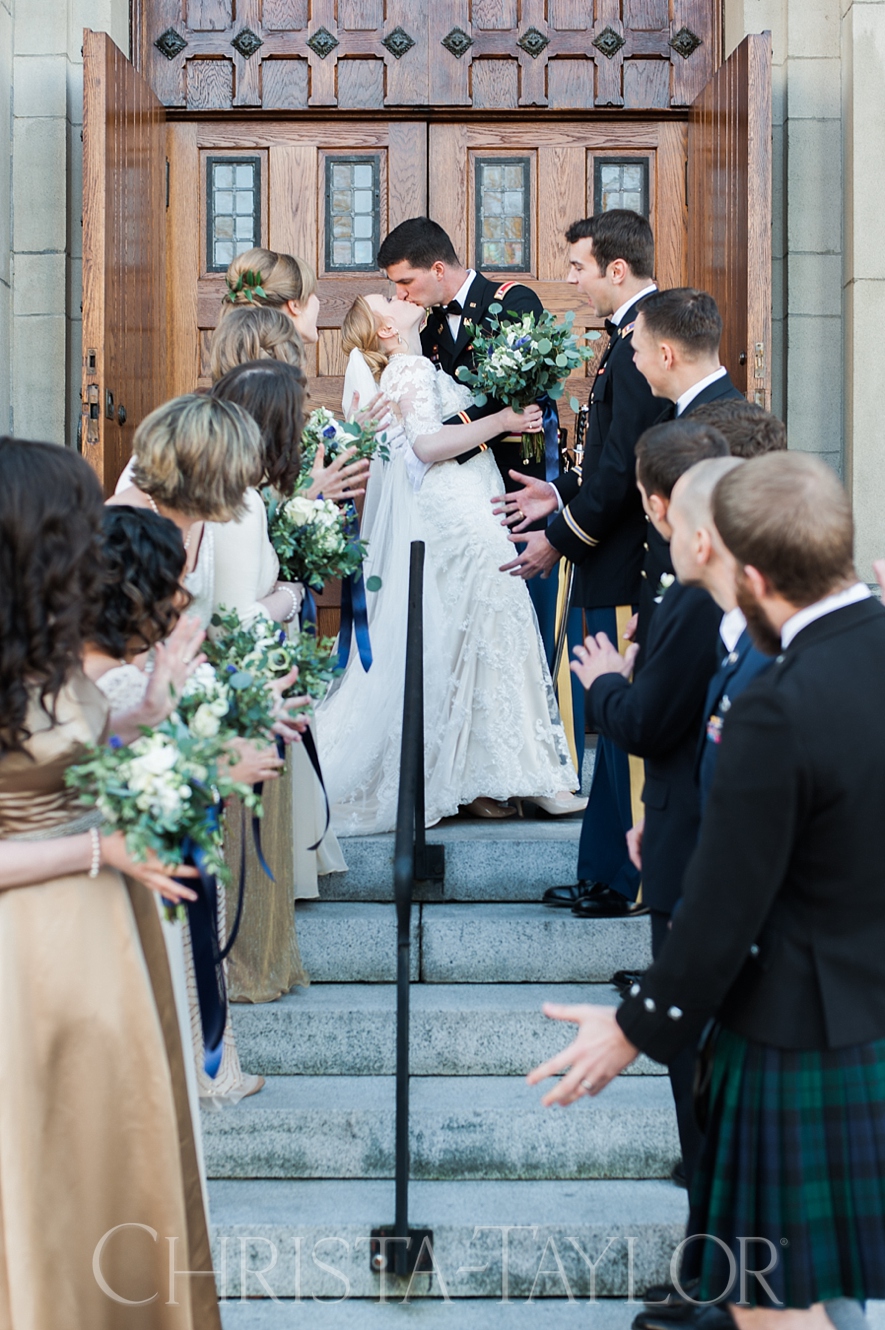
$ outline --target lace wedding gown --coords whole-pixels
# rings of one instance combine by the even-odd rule
[[[424,618],[426,818],[429,826],[477,797],[548,796],[577,789],[579,782],[570,760],[533,607],[523,581],[498,571],[513,555],[506,533],[492,513],[491,500],[504,486],[490,450],[461,465],[453,460],[433,464],[416,493],[406,471],[406,448],[399,449],[385,467],[374,513],[364,576],[381,578],[381,589],[368,595],[374,665],[365,673],[355,653],[316,713],[324,771],[338,834],[386,832],[395,827],[399,775],[410,542],[425,541]],[[399,408],[408,440],[436,432],[446,420],[471,402],[469,392],[422,357],[397,355],[385,369],[379,387]]]

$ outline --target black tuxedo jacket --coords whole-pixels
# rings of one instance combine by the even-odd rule
[[[622,749],[645,759],[645,784],[642,797],[646,816],[642,853],[643,903],[660,912],[671,913],[679,896],[686,866],[697,843],[700,815],[699,795],[695,777],[697,742],[707,689],[719,663],[719,625],[723,614],[705,590],[673,584],[665,593],[651,625],[646,665],[631,683],[618,674],[603,675],[588,690],[588,717],[592,726]]]
[[[661,955],[617,1013],[620,1025],[633,1043],[663,1063],[696,1041],[707,1020],[716,1014],[725,1026],[758,1043],[786,1049],[838,1048],[885,1038],[885,872],[880,831],[885,792],[885,609],[871,598],[830,613],[805,627],[781,656],[738,697],[730,711],[698,845],[685,877],[683,898]]]
[[[421,336],[422,351],[424,355],[458,381],[457,369],[463,366],[472,369],[476,366],[471,323],[489,327],[495,316],[489,314],[489,306],[496,303],[503,307],[499,318],[504,322],[513,321],[528,312],[538,316],[544,311],[539,297],[527,286],[511,282],[503,276],[496,282],[477,272],[468,290],[457,341],[453,340],[445,310],[441,307],[432,308]],[[513,469],[545,479],[544,461],[522,463],[521,445],[518,441],[504,442],[509,436],[501,435],[489,443],[508,491],[515,487],[508,474]],[[483,417],[501,409],[502,403],[490,397],[483,407],[472,406],[444,423],[449,424],[466,423]],[[466,462],[483,450],[475,448],[460,455],[457,461]],[[543,521],[530,529],[544,529]]]
[[[645,520],[635,478],[635,443],[660,413],[660,405],[633,361],[632,335],[638,301],[624,315],[601,361],[591,391],[587,438],[582,468],[565,473],[556,484],[566,506],[549,524],[546,535],[553,546],[576,564],[574,604],[584,607],[632,605],[638,601],[645,534]]]
[[[641,585],[638,603],[639,609],[637,631],[634,640],[640,644],[640,655],[636,667],[643,668],[645,661],[644,644],[648,636],[650,622],[655,608],[655,598],[662,576],[674,575],[668,545],[649,521],[647,525],[645,556],[641,574]],[[707,386],[687,407],[680,418],[689,418],[700,406],[722,399],[743,399],[743,394],[734,386],[727,372],[724,376]],[[653,424],[664,423],[676,418],[676,403],[669,402],[659,413]]]

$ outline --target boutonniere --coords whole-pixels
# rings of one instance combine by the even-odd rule
[[[661,576],[654,600],[657,605],[661,602],[666,591],[673,585],[676,580],[675,574],[665,573]]]

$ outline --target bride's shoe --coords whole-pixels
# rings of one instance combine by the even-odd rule
[[[460,811],[463,815],[496,820],[505,819],[515,814],[515,809],[503,804],[492,798],[481,796],[474,799],[470,804],[461,806]]]
[[[577,794],[562,791],[554,798],[542,796],[513,800],[519,804],[520,816],[523,816],[522,805],[525,801],[535,805],[551,816],[560,816],[584,811],[588,803],[588,798]]]

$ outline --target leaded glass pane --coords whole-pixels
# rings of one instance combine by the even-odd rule
[[[605,212],[615,209],[627,209],[648,217],[649,177],[648,158],[624,160],[597,158],[595,165],[595,212]]]
[[[260,159],[207,158],[207,271],[224,271],[236,255],[260,245]]]
[[[528,271],[531,265],[530,243],[531,158],[476,158],[476,251],[479,268],[490,271]]]
[[[345,270],[375,270],[375,258],[380,238],[380,159],[378,155],[354,157],[326,157],[326,271]]]

